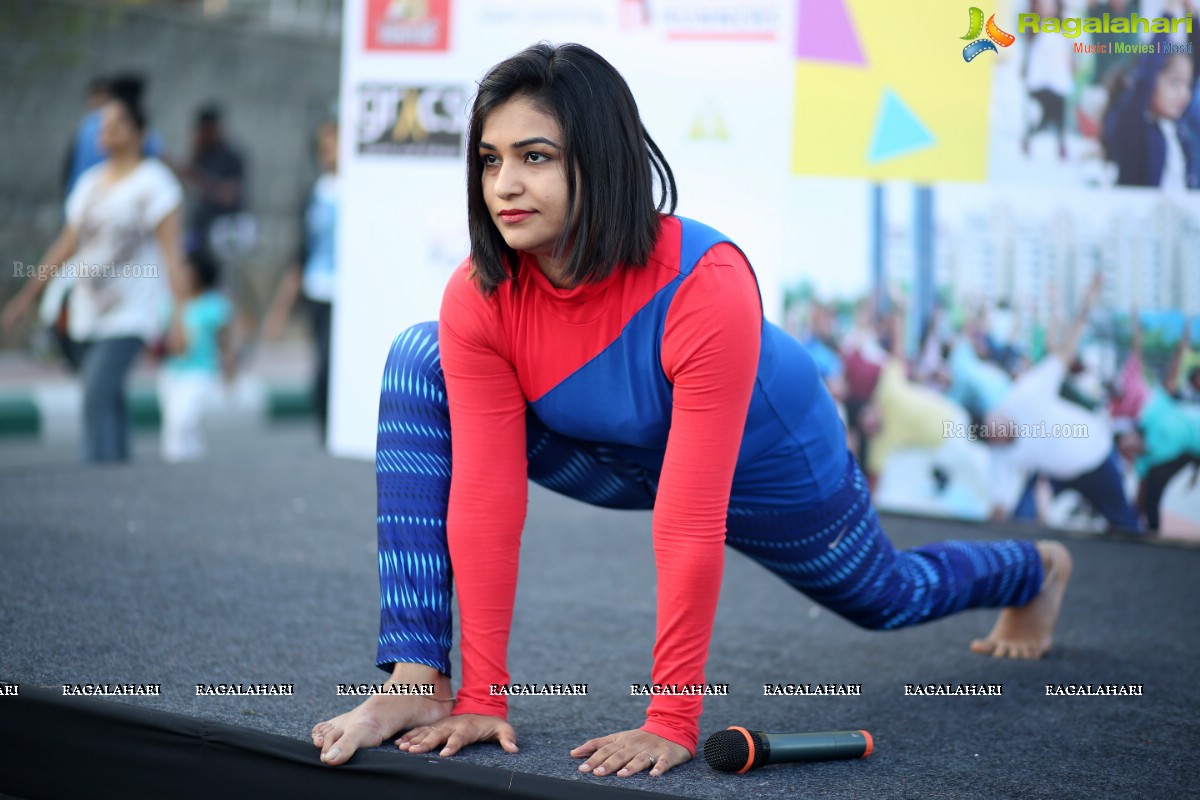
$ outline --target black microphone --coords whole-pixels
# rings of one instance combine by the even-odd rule
[[[704,756],[709,766],[718,771],[742,773],[763,765],[846,758],[866,758],[873,750],[873,738],[865,730],[806,733],[766,733],[748,730],[737,725],[710,735],[704,743]]]

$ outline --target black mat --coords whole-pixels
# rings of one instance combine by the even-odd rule
[[[864,632],[820,609],[762,569],[730,551],[707,679],[730,684],[730,697],[707,700],[701,737],[734,724],[770,731],[867,729],[877,745],[869,759],[764,768],[737,777],[714,772],[698,759],[655,779],[582,776],[566,752],[586,739],[639,725],[645,700],[629,696],[629,684],[648,680],[654,616],[653,571],[648,514],[595,510],[533,488],[510,661],[516,681],[589,683],[586,698],[515,698],[510,715],[522,752],[511,756],[489,743],[444,760],[593,785],[653,791],[684,797],[1146,797],[1189,797],[1200,776],[1197,664],[1200,653],[1200,550],[1092,538],[1066,540],[1077,562],[1054,653],[1041,662],[1003,662],[971,655],[966,644],[990,628],[994,612],[980,610],[901,632]],[[206,464],[167,467],[153,459],[153,441],[140,441],[137,464],[93,469],[74,463],[73,452],[0,448],[0,679],[61,692],[64,682],[160,683],[162,696],[105,699],[306,742],[312,724],[351,708],[352,698],[336,696],[336,684],[383,679],[372,665],[378,612],[372,465],[324,456],[305,429],[277,429],[217,442]],[[1015,530],[889,517],[884,525],[901,548],[937,539],[1007,537]],[[197,682],[292,683],[293,697],[196,697]],[[861,683],[861,697],[763,697],[763,683]],[[1045,686],[1063,683],[1144,684],[1141,697],[1046,697]],[[1001,697],[904,696],[908,683],[1002,683]],[[84,766],[99,746],[64,738],[37,740],[61,771]],[[371,758],[413,759],[387,746]],[[0,722],[15,709],[0,696]]]
[[[406,800],[436,800],[453,797],[553,800],[567,797],[597,800],[672,796],[629,791],[612,785],[590,785],[434,757],[373,751],[360,754],[334,771],[320,763],[312,746],[286,737],[172,713],[86,699],[66,698],[52,690],[25,687],[19,696],[6,698],[5,725],[0,726],[0,786],[19,797],[85,797],[97,800],[168,796],[176,800],[246,797],[320,798],[395,794],[401,786]],[[64,746],[73,754],[66,769],[59,751]]]

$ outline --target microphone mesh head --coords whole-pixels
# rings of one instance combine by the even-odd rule
[[[705,759],[709,766],[716,770],[724,772],[737,772],[745,768],[751,756],[751,745],[742,731],[730,729],[717,732],[709,736],[704,743],[703,751]],[[756,731],[749,731],[753,744],[753,761],[750,765],[751,768],[759,766],[763,760],[763,751],[762,742]]]

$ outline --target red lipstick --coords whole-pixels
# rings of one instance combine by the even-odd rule
[[[536,212],[517,209],[505,209],[498,213],[499,218],[506,223],[513,224],[518,223],[532,216]]]

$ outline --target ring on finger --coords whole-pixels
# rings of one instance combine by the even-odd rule
[[[648,751],[642,751],[649,759],[651,766],[656,765],[657,757]]]

